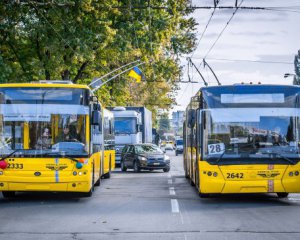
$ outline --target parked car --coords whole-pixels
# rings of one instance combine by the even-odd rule
[[[176,157],[179,153],[183,153],[183,139],[177,139],[175,143],[175,153]]]
[[[132,145],[125,145],[121,157],[121,171],[125,171],[128,169],[132,169],[136,172],[140,172],[140,170],[154,170],[161,169],[165,172],[169,172],[170,168],[170,158],[157,146],[153,144],[136,144]]]

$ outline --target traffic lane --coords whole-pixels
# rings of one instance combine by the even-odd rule
[[[21,233],[51,234],[58,233],[62,234],[79,233],[90,233],[141,232],[157,233],[172,232],[180,222],[176,217],[174,218],[171,213],[171,206],[168,188],[167,174],[161,171],[136,173],[130,171],[125,173],[116,170],[112,175],[112,178],[104,181],[91,198],[80,199],[76,198],[71,198],[66,194],[34,193],[19,193],[16,199],[8,200],[0,199],[1,209],[0,214],[1,234],[17,233]]]
[[[300,233],[299,226],[300,221],[298,217],[300,213],[299,207],[300,201],[300,194],[292,194],[286,199],[278,199],[275,194],[224,195],[219,195],[206,199],[202,199],[199,197],[195,187],[190,186],[188,182],[184,177],[184,172],[179,172],[182,167],[182,154],[177,157],[171,155],[173,160],[172,164],[179,170],[178,174],[172,176],[172,182],[178,201],[183,224],[187,226],[184,230],[192,232],[197,231],[209,234],[221,232],[226,233],[246,233],[253,234],[267,233],[271,236],[272,234],[278,238],[283,234],[290,233],[292,237]],[[264,240],[263,234],[259,237]]]

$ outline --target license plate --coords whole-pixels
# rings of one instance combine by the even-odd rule
[[[154,165],[160,165],[160,163],[154,163]]]

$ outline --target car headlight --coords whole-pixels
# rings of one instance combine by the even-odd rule
[[[142,156],[138,158],[140,159],[138,160],[143,161],[147,161],[147,158]]]
[[[170,159],[170,157],[166,155],[165,154],[164,159],[165,161],[169,161]]]

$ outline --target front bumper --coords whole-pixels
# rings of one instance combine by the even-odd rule
[[[168,161],[157,161],[145,162],[141,161],[140,163],[140,167],[141,169],[150,170],[161,169],[170,168],[170,162]]]

